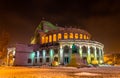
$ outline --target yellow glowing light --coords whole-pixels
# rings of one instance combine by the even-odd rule
[[[46,43],[45,42],[45,37],[42,37],[42,44]]]
[[[52,37],[53,36],[49,35],[49,42],[52,42]]]
[[[59,41],[62,37],[61,33],[58,33],[58,39]]]
[[[88,39],[89,39],[88,35],[87,38]]]
[[[81,35],[80,33],[80,39],[84,38],[83,37],[82,33]]]
[[[85,34],[84,37],[85,41],[87,38]]]
[[[64,39],[68,39],[68,33],[64,33]]]
[[[98,64],[98,60],[95,60],[95,58],[92,62],[92,64]]]
[[[48,43],[48,36],[46,36],[45,39],[46,43]]]
[[[56,34],[53,34],[53,41],[56,41]]]
[[[78,33],[75,33],[75,39],[78,39]]]
[[[69,36],[70,39],[73,39],[73,33],[70,33]]]

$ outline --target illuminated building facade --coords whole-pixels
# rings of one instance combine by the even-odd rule
[[[38,27],[36,28],[34,37],[33,38],[31,42],[32,48],[29,47],[31,46],[27,46],[25,49],[21,48],[18,51],[16,47],[16,55],[15,59],[18,59],[15,61],[15,65],[41,65],[45,64],[50,65],[53,61],[57,61],[60,64],[66,65],[70,63],[71,59],[71,55],[73,54],[77,55],[76,58],[79,59],[78,62],[81,62],[85,64],[101,64],[103,63],[103,59],[104,51],[103,52],[104,45],[96,41],[93,41],[91,35],[86,31],[82,29],[75,28],[69,27],[71,28],[66,28],[55,26],[49,22],[45,21],[42,21]],[[19,58],[18,60],[19,56],[19,55],[23,55],[22,62]],[[25,51],[26,49],[26,53]]]

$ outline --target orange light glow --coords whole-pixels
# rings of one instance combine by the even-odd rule
[[[46,43],[45,42],[45,38],[43,36],[42,38],[42,44]]]
[[[58,33],[58,39],[59,41],[62,37],[61,33]]]
[[[49,35],[49,42],[52,42],[52,37],[53,36]]]
[[[70,33],[69,36],[70,39],[73,39],[73,33]]]
[[[80,33],[80,39],[84,38],[83,37],[82,33],[81,35]]]
[[[46,36],[45,39],[46,43],[48,43],[48,36]]]
[[[53,41],[56,41],[56,34],[53,34]]]
[[[75,39],[78,39],[78,33],[75,33]]]
[[[64,39],[68,39],[68,33],[64,33]]]
[[[88,35],[87,38],[88,39],[89,39]]]
[[[87,38],[85,34],[84,37],[85,41]]]

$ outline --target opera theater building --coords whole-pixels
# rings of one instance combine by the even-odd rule
[[[78,64],[87,64],[85,65],[94,64],[103,64],[104,60],[103,61],[104,52],[103,50],[104,46],[102,43],[92,40],[92,38],[91,34],[86,31],[82,29],[70,27],[64,27],[66,28],[56,26],[47,21],[41,21],[41,22],[38,27],[37,27],[35,31],[34,36],[31,41],[31,43],[30,45],[20,44],[16,44],[16,48],[14,61],[14,65],[38,65],[36,66],[43,65],[50,65],[54,62],[59,65],[69,65],[72,61],[72,63],[76,62]]]

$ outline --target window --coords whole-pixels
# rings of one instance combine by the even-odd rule
[[[52,37],[53,36],[49,35],[49,42],[52,42]]]
[[[85,41],[87,38],[85,34],[84,37]]]
[[[29,57],[28,62],[29,63],[33,62],[32,61]]]
[[[78,39],[78,33],[75,33],[75,39]]]
[[[70,39],[73,39],[73,33],[70,33],[69,36]]]
[[[48,43],[48,36],[45,37],[46,43]]]
[[[87,38],[88,39],[89,39],[88,35]]]
[[[45,42],[45,38],[43,36],[42,38],[42,44],[46,43]]]
[[[80,33],[80,39],[84,38],[83,37],[82,33],[81,35]]]
[[[56,41],[56,34],[53,34],[53,41]]]
[[[68,33],[64,33],[64,39],[68,39]]]
[[[61,33],[58,33],[58,39],[59,41],[62,37]]]
[[[40,63],[42,63],[42,58],[40,58]]]
[[[46,58],[46,62],[49,62],[49,58]]]

